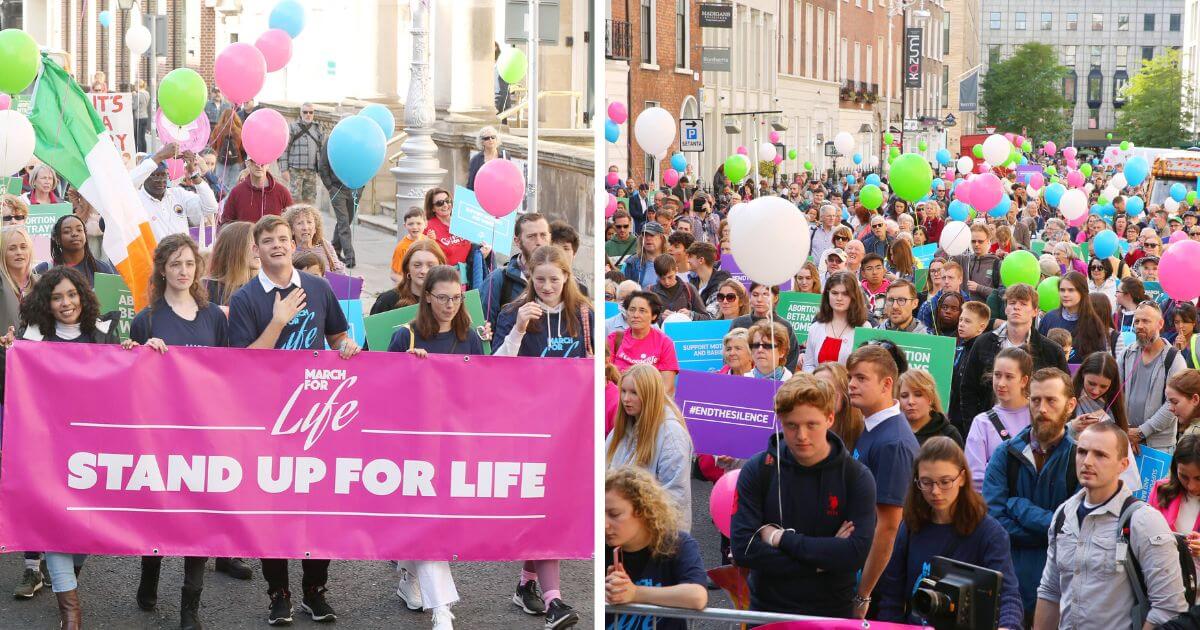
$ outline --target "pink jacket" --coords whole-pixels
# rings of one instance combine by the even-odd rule
[[[1169,479],[1162,479],[1154,484],[1150,492],[1148,503],[1161,512],[1168,523],[1172,530],[1174,530],[1179,511],[1183,498],[1182,494],[1171,501],[1166,508],[1160,508],[1157,498],[1157,492],[1160,486],[1164,485]],[[1200,531],[1200,517],[1198,517],[1197,522],[1193,524],[1192,531]]]

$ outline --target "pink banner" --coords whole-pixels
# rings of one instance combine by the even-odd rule
[[[174,347],[162,356],[149,349],[20,341],[8,353],[0,495],[0,551],[29,550],[108,554],[480,561],[591,558],[594,544],[594,445],[592,361],[575,360],[364,353],[345,361],[335,353]]]

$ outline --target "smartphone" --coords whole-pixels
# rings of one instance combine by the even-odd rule
[[[613,562],[612,566],[614,571],[619,571],[624,572],[625,570],[621,558],[622,554],[620,546],[613,549]]]

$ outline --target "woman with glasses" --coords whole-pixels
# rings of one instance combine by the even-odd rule
[[[1009,536],[1000,523],[988,514],[987,504],[976,489],[962,449],[949,438],[937,435],[924,442],[914,461],[914,478],[903,508],[903,519],[899,528],[893,554],[879,582],[879,620],[926,625],[928,621],[913,611],[909,603],[921,580],[928,576],[929,564],[934,556],[940,556],[997,571],[1002,573],[998,628],[1023,628],[1024,611],[1011,556]]]
[[[749,313],[749,299],[744,286],[738,280],[728,279],[721,282],[715,295],[717,309],[716,320],[734,320]]]
[[[1113,271],[1111,259],[1100,259],[1092,258],[1088,264],[1088,292],[1101,294],[1107,297],[1112,305],[1116,305],[1116,282]]]
[[[466,265],[468,287],[477,288],[484,285],[488,271],[491,249],[487,244],[476,245],[465,239],[451,233],[450,228],[453,206],[453,200],[448,190],[435,186],[426,193],[424,202],[427,224],[426,234],[435,240],[440,247],[445,259],[444,264],[456,267],[461,264]]]
[[[480,168],[487,162],[497,158],[507,157],[507,152],[500,149],[500,142],[497,130],[491,126],[485,126],[479,130],[476,139],[476,148],[479,152],[470,158],[466,188],[473,191],[475,178]]]
[[[753,362],[753,369],[745,375],[749,377],[782,382],[788,380],[792,374],[785,366],[789,348],[786,326],[777,322],[762,320],[749,328],[749,347]]]
[[[24,226],[27,219],[29,210],[28,206],[21,197],[14,195],[0,195],[0,211],[2,211],[2,223],[3,227],[16,226]]]
[[[853,274],[843,271],[830,275],[824,287],[818,312],[810,328],[803,361],[803,370],[810,373],[821,363],[836,362],[844,365],[852,350],[854,329],[858,327],[872,327],[867,320],[867,308],[862,289]]]

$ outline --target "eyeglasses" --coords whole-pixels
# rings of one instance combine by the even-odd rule
[[[761,342],[749,343],[749,347],[751,350],[768,349],[772,349],[775,347],[774,344]]]
[[[481,140],[486,141],[495,140],[497,136],[493,136],[489,135],[490,136],[483,136],[482,135]]]
[[[311,115],[315,113],[314,110],[301,110],[301,114],[306,115]]]
[[[441,305],[444,306],[461,303],[464,299],[464,295],[460,294],[452,296],[437,294],[432,294],[431,297]]]
[[[718,293],[716,296],[717,300],[723,302],[732,302],[737,301],[738,297],[735,293]]]
[[[436,207],[442,207],[448,204],[452,204],[452,199],[446,199],[442,200],[434,201],[433,205]]]
[[[902,297],[886,297],[885,300],[885,304],[897,304],[903,306],[912,301],[912,298]]]
[[[1095,272],[1096,271],[1104,271],[1104,268],[1101,266],[1091,266],[1090,268],[1089,266],[1089,271]]]
[[[616,297],[615,293],[605,293],[605,300],[609,302],[614,302],[616,301]]]
[[[1146,243],[1144,247],[1147,249],[1156,248],[1160,247],[1160,243]]]
[[[625,230],[630,229],[631,225],[632,224],[614,224],[615,229],[620,230]]]
[[[849,237],[843,236],[834,236],[833,239],[834,242],[844,242],[849,240]]]
[[[935,485],[942,490],[949,490],[952,486],[962,475],[964,471],[960,469],[959,473],[953,477],[944,477],[939,479],[919,478],[914,479],[914,481],[922,491],[931,491]]]

